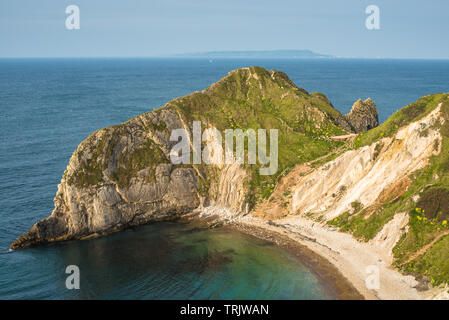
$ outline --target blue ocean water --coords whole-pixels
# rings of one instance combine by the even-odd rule
[[[320,91],[327,95],[336,108],[344,113],[348,112],[356,99],[371,97],[380,109],[380,121],[384,120],[398,109],[426,94],[449,91],[449,61],[320,59],[314,60],[252,60],[112,59],[0,59],[0,299],[152,298],[268,298],[317,299],[330,297],[313,272],[287,252],[237,232],[197,230],[185,225],[165,223],[151,225],[88,241],[70,242],[12,252],[8,253],[7,249],[11,242],[35,223],[51,213],[57,186],[75,147],[93,131],[103,127],[123,122],[131,117],[158,107],[172,99],[205,88],[236,68],[255,65],[284,71],[299,86],[311,92]],[[69,264],[77,264],[82,272],[82,288],[78,291],[65,289],[65,267]]]

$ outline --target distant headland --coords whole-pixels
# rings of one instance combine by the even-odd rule
[[[334,58],[334,56],[326,54],[317,53],[310,50],[251,50],[249,51],[212,51],[204,52],[186,53],[171,55],[168,57],[185,58],[205,58],[210,59],[225,58],[229,58],[236,59],[234,58],[267,59],[300,59],[323,58]]]

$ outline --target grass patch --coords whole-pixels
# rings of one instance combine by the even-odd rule
[[[447,234],[437,241],[430,249],[417,259],[408,263],[404,268],[405,271],[414,274],[421,274],[429,277],[432,285],[437,286],[443,283],[449,283],[449,237]]]
[[[71,184],[81,188],[90,186],[91,185],[95,185],[103,181],[103,171],[106,167],[106,163],[104,155],[108,155],[108,150],[106,150],[108,139],[108,129],[106,128],[97,131],[90,135],[83,143],[87,146],[89,146],[89,150],[85,150],[81,151],[79,146],[72,156],[73,157],[77,157],[80,165],[77,171],[70,176],[67,177],[67,171],[63,174],[68,180],[69,184]],[[91,158],[87,158],[87,154],[91,154]],[[97,143],[93,142],[100,136]]]
[[[167,163],[168,161],[163,153],[160,149],[151,139],[147,139],[143,145],[131,152],[123,154],[119,157],[117,169],[111,174],[111,180],[117,183],[122,188],[129,188],[130,184],[132,178],[136,177],[138,172],[143,169],[150,168],[150,170],[145,177],[147,182],[155,182],[155,171],[158,164],[163,163]]]

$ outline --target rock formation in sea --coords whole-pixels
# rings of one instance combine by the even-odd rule
[[[350,113],[343,116],[322,93],[310,93],[294,84],[283,72],[252,67],[235,70],[205,90],[172,100],[160,108],[133,118],[122,124],[98,130],[82,142],[74,152],[64,173],[54,201],[55,207],[50,217],[38,222],[11,245],[12,249],[61,240],[87,238],[154,221],[172,219],[197,208],[212,206],[225,208],[235,216],[248,214],[264,219],[273,220],[292,215],[300,215],[351,234],[360,241],[377,241],[391,253],[391,263],[404,272],[429,276],[435,284],[449,282],[449,231],[448,227],[449,211],[449,175],[449,98],[447,93],[426,96],[398,111],[382,124],[378,126],[378,111],[372,99],[356,101]],[[194,145],[193,121],[201,121],[202,129],[215,128],[221,133],[226,129],[279,129],[278,169],[273,175],[259,175],[260,163],[254,164],[171,164],[170,159],[171,150],[178,142],[169,138],[175,129],[185,129],[190,146]],[[209,143],[205,138],[202,147]]]
[[[379,125],[378,115],[378,111],[376,106],[374,102],[369,98],[364,101],[360,99],[355,102],[352,107],[350,113],[344,116],[350,125],[353,131],[357,133],[360,133],[376,127]]]

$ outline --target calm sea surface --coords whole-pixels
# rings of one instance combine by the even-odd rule
[[[57,185],[72,153],[80,142],[92,132],[103,127],[123,122],[131,117],[158,107],[172,99],[205,88],[236,68],[255,65],[284,71],[299,86],[311,92],[320,91],[327,95],[336,108],[344,113],[348,112],[356,99],[371,97],[380,109],[380,120],[383,121],[396,110],[426,94],[449,91],[449,61],[387,60],[254,60],[104,59],[6,59],[0,62],[0,299],[85,299],[89,298],[150,299],[216,298],[231,299],[320,299],[333,298],[312,272],[291,254],[266,242],[229,230],[204,230],[177,223],[158,223],[87,241],[69,242],[12,252],[6,250],[12,241],[38,221],[51,213]],[[65,286],[65,267],[71,264],[79,265],[81,272],[81,290],[67,290]]]

